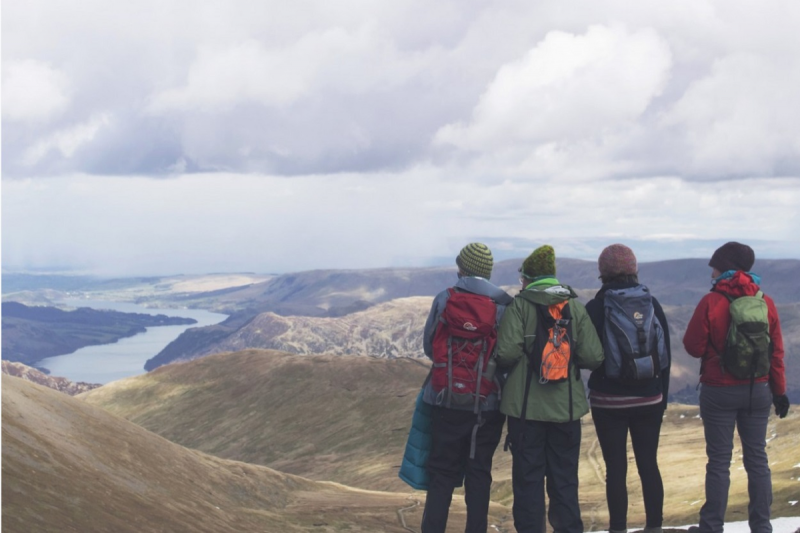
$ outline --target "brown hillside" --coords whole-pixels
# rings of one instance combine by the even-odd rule
[[[409,523],[419,523],[420,511],[405,495],[354,490],[335,484],[314,482],[245,463],[224,460],[183,448],[92,405],[23,380],[4,375],[2,381],[2,500],[3,531],[8,533],[51,532],[183,532],[200,533],[296,531],[405,531],[398,520],[398,510],[411,507],[406,513]],[[463,507],[456,510],[455,522],[463,524]]]
[[[315,479],[333,480],[364,488],[409,491],[396,477],[410,423],[414,399],[427,370],[418,361],[332,356],[294,356],[277,352],[252,350],[239,353],[214,355],[187,363],[167,366],[145,375],[116,382],[80,396],[90,403],[98,404],[178,443],[224,457],[262,464]],[[702,424],[696,407],[671,404],[664,421],[660,452],[667,496],[665,519],[672,524],[688,524],[696,519],[703,493],[705,463]],[[799,510],[788,503],[796,498],[800,459],[800,411],[793,411],[786,420],[771,419],[769,449],[775,489],[774,516],[796,516]],[[589,416],[583,419],[582,457],[580,471],[581,503],[587,528],[602,529],[607,526],[603,461]],[[728,519],[740,521],[746,512],[747,488],[737,439]],[[499,448],[495,456],[493,500],[506,505],[511,505],[511,456]],[[640,487],[632,457],[629,470],[631,528],[644,522]]]
[[[218,456],[272,467],[281,471],[376,490],[404,490],[408,487],[396,476],[416,396],[429,369],[422,362],[409,359],[384,360],[366,357],[328,356],[298,356],[274,351],[248,350],[240,353],[214,355],[186,363],[169,365],[144,375],[111,383],[82,396],[87,402],[99,405],[179,444]]]

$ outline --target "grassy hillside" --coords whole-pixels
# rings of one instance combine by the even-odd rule
[[[416,394],[428,369],[414,361],[334,356],[295,356],[272,351],[248,350],[240,353],[214,355],[186,363],[166,366],[143,376],[119,381],[81,395],[87,402],[105,407],[175,442],[222,457],[256,463],[315,479],[328,479],[368,489],[411,491],[396,478]],[[703,498],[705,463],[702,424],[696,407],[671,405],[663,426],[660,454],[667,496],[665,515],[668,524],[686,524],[695,520]],[[771,419],[769,449],[775,488],[774,516],[799,516],[800,509],[788,502],[798,499],[800,452],[800,412],[793,411],[786,420]],[[589,416],[583,420],[581,473],[581,503],[587,528],[602,529],[607,526],[604,486],[604,465]],[[741,452],[737,441],[728,519],[740,521],[746,512],[746,478],[741,467]],[[511,503],[511,456],[499,449],[495,457],[493,500],[506,505]],[[630,525],[644,524],[641,492],[631,455],[629,476],[631,491]]]
[[[9,533],[122,532],[217,533],[250,531],[393,532],[407,531],[401,526],[398,511],[413,525],[419,524],[421,510],[407,495],[358,490],[331,483],[318,483],[258,466],[226,460],[183,448],[101,409],[30,382],[4,375],[2,379],[2,507],[3,531]],[[464,505],[456,505],[452,522],[463,529]],[[493,521],[498,522],[508,511],[496,504],[492,510]]]
[[[410,359],[382,360],[372,358],[323,356],[301,357],[274,351],[249,350],[231,355],[214,355],[186,363],[167,365],[145,375],[112,383],[80,397],[137,423],[179,444],[219,456],[272,467],[285,472],[377,490],[403,490],[407,487],[396,476],[400,456],[397,451],[404,445],[415,397],[429,369],[421,363]]]

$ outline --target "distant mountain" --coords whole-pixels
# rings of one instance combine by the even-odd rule
[[[267,311],[284,316],[340,316],[389,300],[414,296],[433,296],[456,281],[456,268],[456,267],[368,269],[360,270],[318,270],[280,275],[266,281],[224,291],[198,292],[181,298],[182,305],[209,309],[228,314],[245,313],[251,316]],[[639,264],[640,280],[649,286],[663,303],[671,305],[694,305],[710,288],[710,270],[707,259],[678,259]],[[758,260],[754,268],[762,277],[764,290],[780,303],[800,302],[800,260]],[[557,274],[560,281],[579,289],[600,289],[596,262],[565,258],[557,260]],[[519,269],[523,259],[501,261],[494,266],[492,282],[501,286],[518,287]]]
[[[185,361],[210,354],[251,348],[272,349],[301,354],[366,355],[377,357],[423,357],[422,335],[432,299],[428,297],[412,297],[392,300],[362,311],[335,318],[327,318],[300,316],[284,317],[271,312],[261,313],[236,329],[230,328],[228,334],[214,335],[229,326],[225,324],[215,328],[205,328],[204,342],[194,342],[191,346],[183,343],[198,340],[197,334],[181,336],[155,357],[147,361],[145,368],[149,370],[173,361]]]
[[[17,302],[2,302],[2,359],[32,364],[48,357],[71,353],[78,349],[86,346],[112,343],[124,338],[146,331],[146,327],[193,324],[197,322],[195,319],[135,313],[125,313],[114,311],[104,311],[84,308],[68,311],[53,307],[30,307]]]
[[[67,394],[73,396],[94,389],[102,385],[82,382],[74,382],[62,377],[52,377],[32,367],[16,362],[2,361],[2,373],[23,379]]]
[[[228,321],[216,326],[191,329],[167,346],[161,353],[147,361],[145,369],[150,370],[174,361],[185,361],[215,353],[244,350],[251,348],[279,350],[299,354],[364,355],[374,357],[424,357],[422,349],[422,332],[432,301],[432,297],[413,297],[395,299],[343,317],[280,316],[271,312],[262,313],[252,318],[240,315],[240,322]],[[669,326],[673,359],[670,390],[671,400],[687,403],[697,403],[697,386],[700,361],[689,356],[683,348],[682,338],[695,307],[691,305],[676,306],[664,304]],[[782,319],[787,381],[790,399],[800,404],[800,304],[780,304],[778,308]]]
[[[144,429],[85,402],[12,376],[2,375],[3,444],[2,449],[2,525],[4,533],[118,532],[123,533],[157,532],[236,533],[247,531],[299,532],[304,531],[403,532],[398,511],[409,507],[409,523],[419,524],[421,510],[404,494],[359,491],[336,484],[314,482],[259,466],[224,460],[176,445]],[[464,512],[456,508],[454,522],[464,524]]]
[[[272,351],[248,350],[241,352],[213,355],[185,363],[165,366],[147,374],[114,382],[79,396],[88,403],[101,406],[179,444],[221,457],[255,463],[318,480],[330,480],[366,489],[402,491],[408,488],[396,477],[411,419],[415,398],[429,368],[416,360],[321,355],[301,356]],[[702,424],[696,406],[671,405],[664,418],[659,455],[666,488],[665,523],[685,524],[697,521],[697,501],[702,499],[706,460]],[[770,417],[768,446],[774,487],[773,516],[797,516],[797,509],[789,502],[797,500],[797,467],[800,460],[800,410],[793,409],[785,420]],[[580,479],[581,504],[588,531],[607,527],[603,460],[589,416],[583,419]],[[499,448],[494,458],[492,501],[509,506],[512,500],[510,455]],[[729,520],[747,520],[747,481],[744,471],[733,468]],[[643,507],[637,483],[631,485],[629,522],[644,524]],[[737,440],[734,457],[742,453]]]
[[[87,285],[94,292],[82,293],[107,299],[128,298],[152,305],[199,307],[224,312],[230,315],[224,322],[212,326],[188,329],[146,364],[147,371],[174,361],[187,360],[214,352],[255,348],[273,348],[298,353],[356,353],[360,347],[363,355],[384,356],[420,356],[419,341],[427,309],[421,302],[417,313],[398,312],[395,319],[380,305],[401,299],[430,298],[455,282],[457,268],[453,267],[346,270],[320,270],[272,276],[248,274],[169,277],[95,281]],[[696,400],[696,386],[699,363],[683,351],[681,339],[696,304],[710,288],[710,270],[707,259],[678,259],[639,264],[640,278],[665,307],[669,320],[676,366],[673,370],[673,389],[685,401]],[[753,269],[762,276],[762,287],[778,304],[783,323],[791,398],[800,403],[800,282],[800,260],[758,260]],[[565,258],[557,260],[558,279],[574,287],[584,301],[592,297],[600,286],[596,262]],[[491,280],[513,293],[517,288],[521,258],[497,262]],[[348,328],[356,328],[362,338],[347,336]],[[418,331],[403,328],[409,320],[418,325]],[[392,341],[386,344],[384,331],[392,331]],[[28,286],[44,278],[36,278],[17,285]],[[32,298],[43,293],[40,284]]]

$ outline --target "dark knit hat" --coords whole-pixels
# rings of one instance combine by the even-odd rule
[[[456,263],[463,274],[474,276],[482,277],[488,280],[491,276],[493,265],[493,258],[490,249],[485,244],[479,243],[471,243],[463,247],[456,259]]]
[[[598,259],[598,267],[601,277],[605,279],[610,279],[622,275],[636,275],[638,271],[637,260],[632,250],[628,247],[622,244],[617,243],[606,247],[601,253]]]
[[[723,272],[734,270],[750,271],[755,261],[755,255],[753,250],[750,246],[736,242],[728,242],[717,249],[713,254],[709,262],[709,266]]]
[[[555,257],[555,253],[553,247],[549,245],[543,245],[533,251],[524,261],[522,267],[522,273],[529,278],[534,278],[547,275],[555,276],[556,272]]]

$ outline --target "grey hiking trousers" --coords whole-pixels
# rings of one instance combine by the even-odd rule
[[[700,511],[699,527],[702,533],[722,533],[730,485],[730,468],[733,446],[733,432],[736,427],[742,443],[743,464],[747,474],[749,500],[748,511],[750,531],[754,533],[771,533],[770,512],[772,501],[771,475],[766,452],[766,431],[773,398],[767,383],[754,383],[751,406],[750,385],[716,386],[702,385],[700,392],[700,412],[704,427],[708,462],[706,467],[705,490],[706,500]]]

